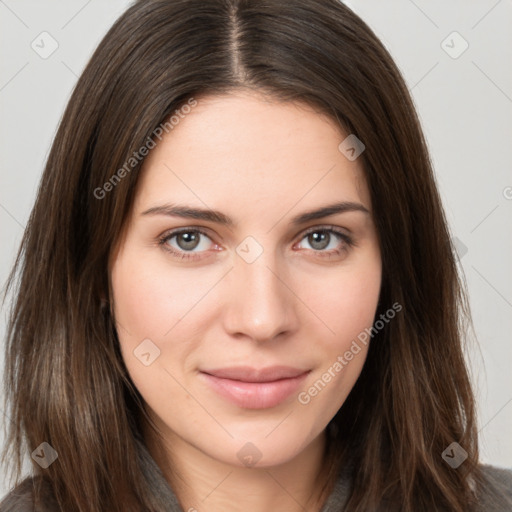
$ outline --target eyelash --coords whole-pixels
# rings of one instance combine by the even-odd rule
[[[313,250],[320,258],[330,258],[339,255],[357,245],[352,238],[333,226],[320,226],[307,229],[302,235],[299,242],[306,238],[310,233],[320,232],[332,234],[339,237],[344,243],[346,247],[329,251]],[[199,253],[194,253],[183,251],[177,251],[166,243],[171,239],[183,233],[198,233],[209,238],[211,237],[203,230],[199,228],[183,228],[181,229],[165,233],[158,239],[158,245],[162,247],[165,251],[171,253],[172,256],[182,260],[196,260],[201,257]]]

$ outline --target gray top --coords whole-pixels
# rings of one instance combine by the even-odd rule
[[[150,482],[153,495],[152,499],[155,509],[164,512],[183,512],[174,493],[164,477],[160,469],[143,443],[137,439],[138,453],[141,468],[148,482]],[[512,470],[506,470],[483,465],[484,473],[489,482],[487,492],[481,498],[478,511],[486,512],[512,512]],[[30,476],[7,495],[0,504],[0,512],[35,512],[31,497],[33,481]],[[324,505],[321,512],[342,512],[347,501],[351,485],[349,476],[342,471],[331,494]],[[57,512],[59,509],[49,489],[45,489],[44,502],[44,507],[36,512]],[[500,504],[494,502],[496,494],[504,501]]]

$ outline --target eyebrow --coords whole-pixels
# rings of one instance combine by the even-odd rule
[[[219,211],[210,209],[205,209],[182,205],[166,204],[164,205],[152,207],[141,213],[141,215],[159,215],[174,216],[184,218],[208,221],[230,227],[234,227],[235,223],[230,217]],[[291,219],[291,225],[297,226],[305,223],[314,220],[337,214],[348,212],[361,212],[367,214],[371,214],[366,207],[359,203],[348,201],[343,201],[328,205],[299,214]]]

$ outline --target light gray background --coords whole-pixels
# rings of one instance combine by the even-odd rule
[[[443,0],[351,0],[346,2],[373,28],[390,52],[402,71],[416,103],[430,148],[438,182],[452,233],[458,240],[460,267],[466,276],[480,349],[471,351],[470,358],[478,393],[483,462],[512,468],[512,352],[510,334],[512,327],[511,215],[512,211],[512,4],[510,0],[449,1]],[[46,157],[62,113],[79,74],[106,31],[131,2],[124,0],[0,0],[0,141],[1,157],[0,180],[0,283],[4,283],[26,224]],[[51,43],[47,36],[39,36],[45,30],[58,42],[58,49],[45,60],[31,48],[32,42],[48,50]],[[0,475],[0,497],[7,492],[4,475]],[[0,325],[2,340],[5,334],[5,308]]]

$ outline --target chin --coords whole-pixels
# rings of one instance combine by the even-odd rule
[[[256,435],[240,433],[233,439],[228,440],[224,443],[218,443],[216,449],[212,451],[211,446],[205,447],[208,454],[215,459],[237,467],[248,467],[267,468],[282,465],[292,460],[304,451],[305,447],[310,444],[313,438],[309,436],[305,437],[304,430],[301,425],[297,425],[297,430],[287,428],[280,431],[278,427],[275,431],[259,429]],[[274,422],[274,428],[279,424]]]

